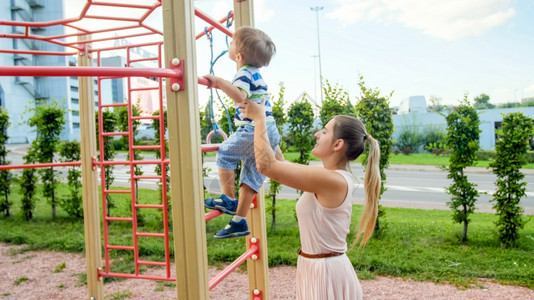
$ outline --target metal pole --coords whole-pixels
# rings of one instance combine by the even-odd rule
[[[320,81],[321,99],[321,104],[323,101],[323,90],[322,71],[321,56],[320,47],[320,43],[319,24],[319,11],[324,9],[324,7],[320,6],[315,6],[317,7],[312,7],[310,8],[311,10],[316,12],[317,33],[318,50],[319,66]]]

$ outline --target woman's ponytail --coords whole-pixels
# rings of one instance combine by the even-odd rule
[[[364,247],[369,239],[372,235],[375,225],[378,213],[378,204],[381,188],[381,179],[379,166],[380,160],[380,149],[378,141],[369,135],[364,135],[364,138],[369,145],[369,151],[367,165],[365,173],[364,182],[365,198],[363,211],[360,220],[356,233],[356,237],[352,245],[352,247],[359,243],[360,247]]]

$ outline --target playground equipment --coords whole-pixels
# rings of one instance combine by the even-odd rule
[[[25,28],[24,33],[4,34],[5,38],[39,40],[63,46],[73,52],[52,52],[32,50],[0,50],[0,53],[68,56],[77,54],[79,67],[10,67],[0,66],[0,76],[79,76],[81,162],[38,164],[19,166],[0,166],[4,169],[70,166],[82,165],[86,261],[89,298],[103,299],[103,277],[118,277],[176,281],[178,299],[208,299],[210,290],[247,259],[250,299],[268,299],[267,249],[262,189],[253,203],[254,208],[249,215],[251,235],[247,242],[248,250],[218,275],[208,282],[205,222],[219,215],[218,210],[204,214],[203,200],[201,152],[216,151],[219,146],[211,144],[201,146],[198,128],[199,119],[197,89],[199,84],[207,85],[206,80],[197,78],[195,40],[216,29],[232,37],[232,32],[220,24],[227,20],[228,16],[217,22],[194,7],[193,0],[156,0],[150,5],[141,5],[87,0],[78,18],[44,22],[0,21],[0,26],[13,26]],[[163,78],[166,78],[166,93],[170,159],[166,159],[164,129],[160,134],[159,145],[153,146],[134,145],[132,122],[138,120],[151,120],[160,124],[160,128],[164,128],[163,114],[156,116],[132,116],[132,100],[134,93],[146,90],[158,91],[160,108],[163,112]],[[93,81],[92,76],[97,77],[97,87],[100,91],[102,81],[118,78],[128,78],[128,99],[127,103],[103,104],[100,92],[98,101],[99,141],[101,152],[104,136],[128,136],[130,160],[124,161],[105,161],[103,153],[96,159],[96,142]],[[172,209],[175,257],[175,278],[171,276],[171,270],[167,216],[166,173],[156,176],[136,176],[133,168],[139,164],[160,165],[163,171],[169,165],[171,175]],[[127,132],[103,132],[102,110],[125,105],[128,109],[129,128]],[[136,201],[135,180],[154,179],[161,180],[162,186],[162,204],[141,204]],[[105,188],[104,168],[108,165],[126,165],[130,167],[131,187],[127,190],[109,190]],[[139,208],[161,210],[163,215],[163,233],[138,232],[136,212]],[[138,238],[161,238],[166,248],[164,261],[146,261],[139,257]],[[132,206],[132,217],[106,216],[106,194],[130,194]],[[131,274],[110,272],[109,252],[114,250],[130,251],[134,253],[135,272]],[[114,222],[132,223],[133,245],[112,245],[108,239],[108,226]],[[253,26],[253,0],[234,0],[234,16],[235,26]],[[141,11],[141,16],[137,18],[107,16],[90,13],[93,7],[124,8]],[[126,67],[114,68],[100,66],[102,54],[112,51],[125,51]],[[33,34],[31,28],[57,25],[75,29],[76,33],[45,37]],[[135,37],[156,37],[156,41],[110,47],[95,47],[97,43],[115,39],[126,39]],[[88,19],[120,22],[118,26],[91,30],[76,23]],[[146,24],[146,18],[161,6],[163,14],[163,33]],[[157,150],[161,152],[161,159],[137,161],[133,159],[135,150]],[[136,58],[130,54],[132,50],[141,47],[156,47],[158,55],[150,58]],[[139,88],[132,84],[131,77],[157,77],[155,86]],[[162,266],[165,274],[158,276],[141,274],[140,265]],[[194,15],[211,25],[202,33],[194,34]],[[133,64],[144,61],[157,62],[158,68],[135,68]],[[108,32],[118,33],[115,37],[101,37]],[[99,192],[103,202],[101,212],[98,204]],[[103,237],[100,236],[100,219],[102,215]],[[103,239],[104,262],[102,263],[101,243]],[[97,174],[98,167],[101,173],[99,189]],[[93,65],[92,59],[97,60],[97,67]],[[130,33],[134,28],[140,33]],[[163,55],[167,58],[164,68]]]

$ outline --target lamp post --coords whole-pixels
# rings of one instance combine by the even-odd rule
[[[318,50],[319,68],[320,81],[321,101],[322,104],[323,100],[323,93],[322,74],[321,56],[320,49],[320,44],[319,25],[319,11],[323,10],[325,8],[321,6],[310,7],[311,10],[316,12],[317,33]]]

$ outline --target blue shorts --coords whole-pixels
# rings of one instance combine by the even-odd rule
[[[240,177],[240,185],[245,184],[257,192],[263,184],[265,176],[259,173],[256,166],[254,151],[254,127],[250,125],[243,125],[238,128],[236,132],[231,135],[228,139],[221,144],[217,152],[216,163],[219,168],[227,170],[235,170],[239,161],[243,161]],[[267,131],[271,148],[275,151],[280,141],[280,137],[275,122],[267,124]]]

